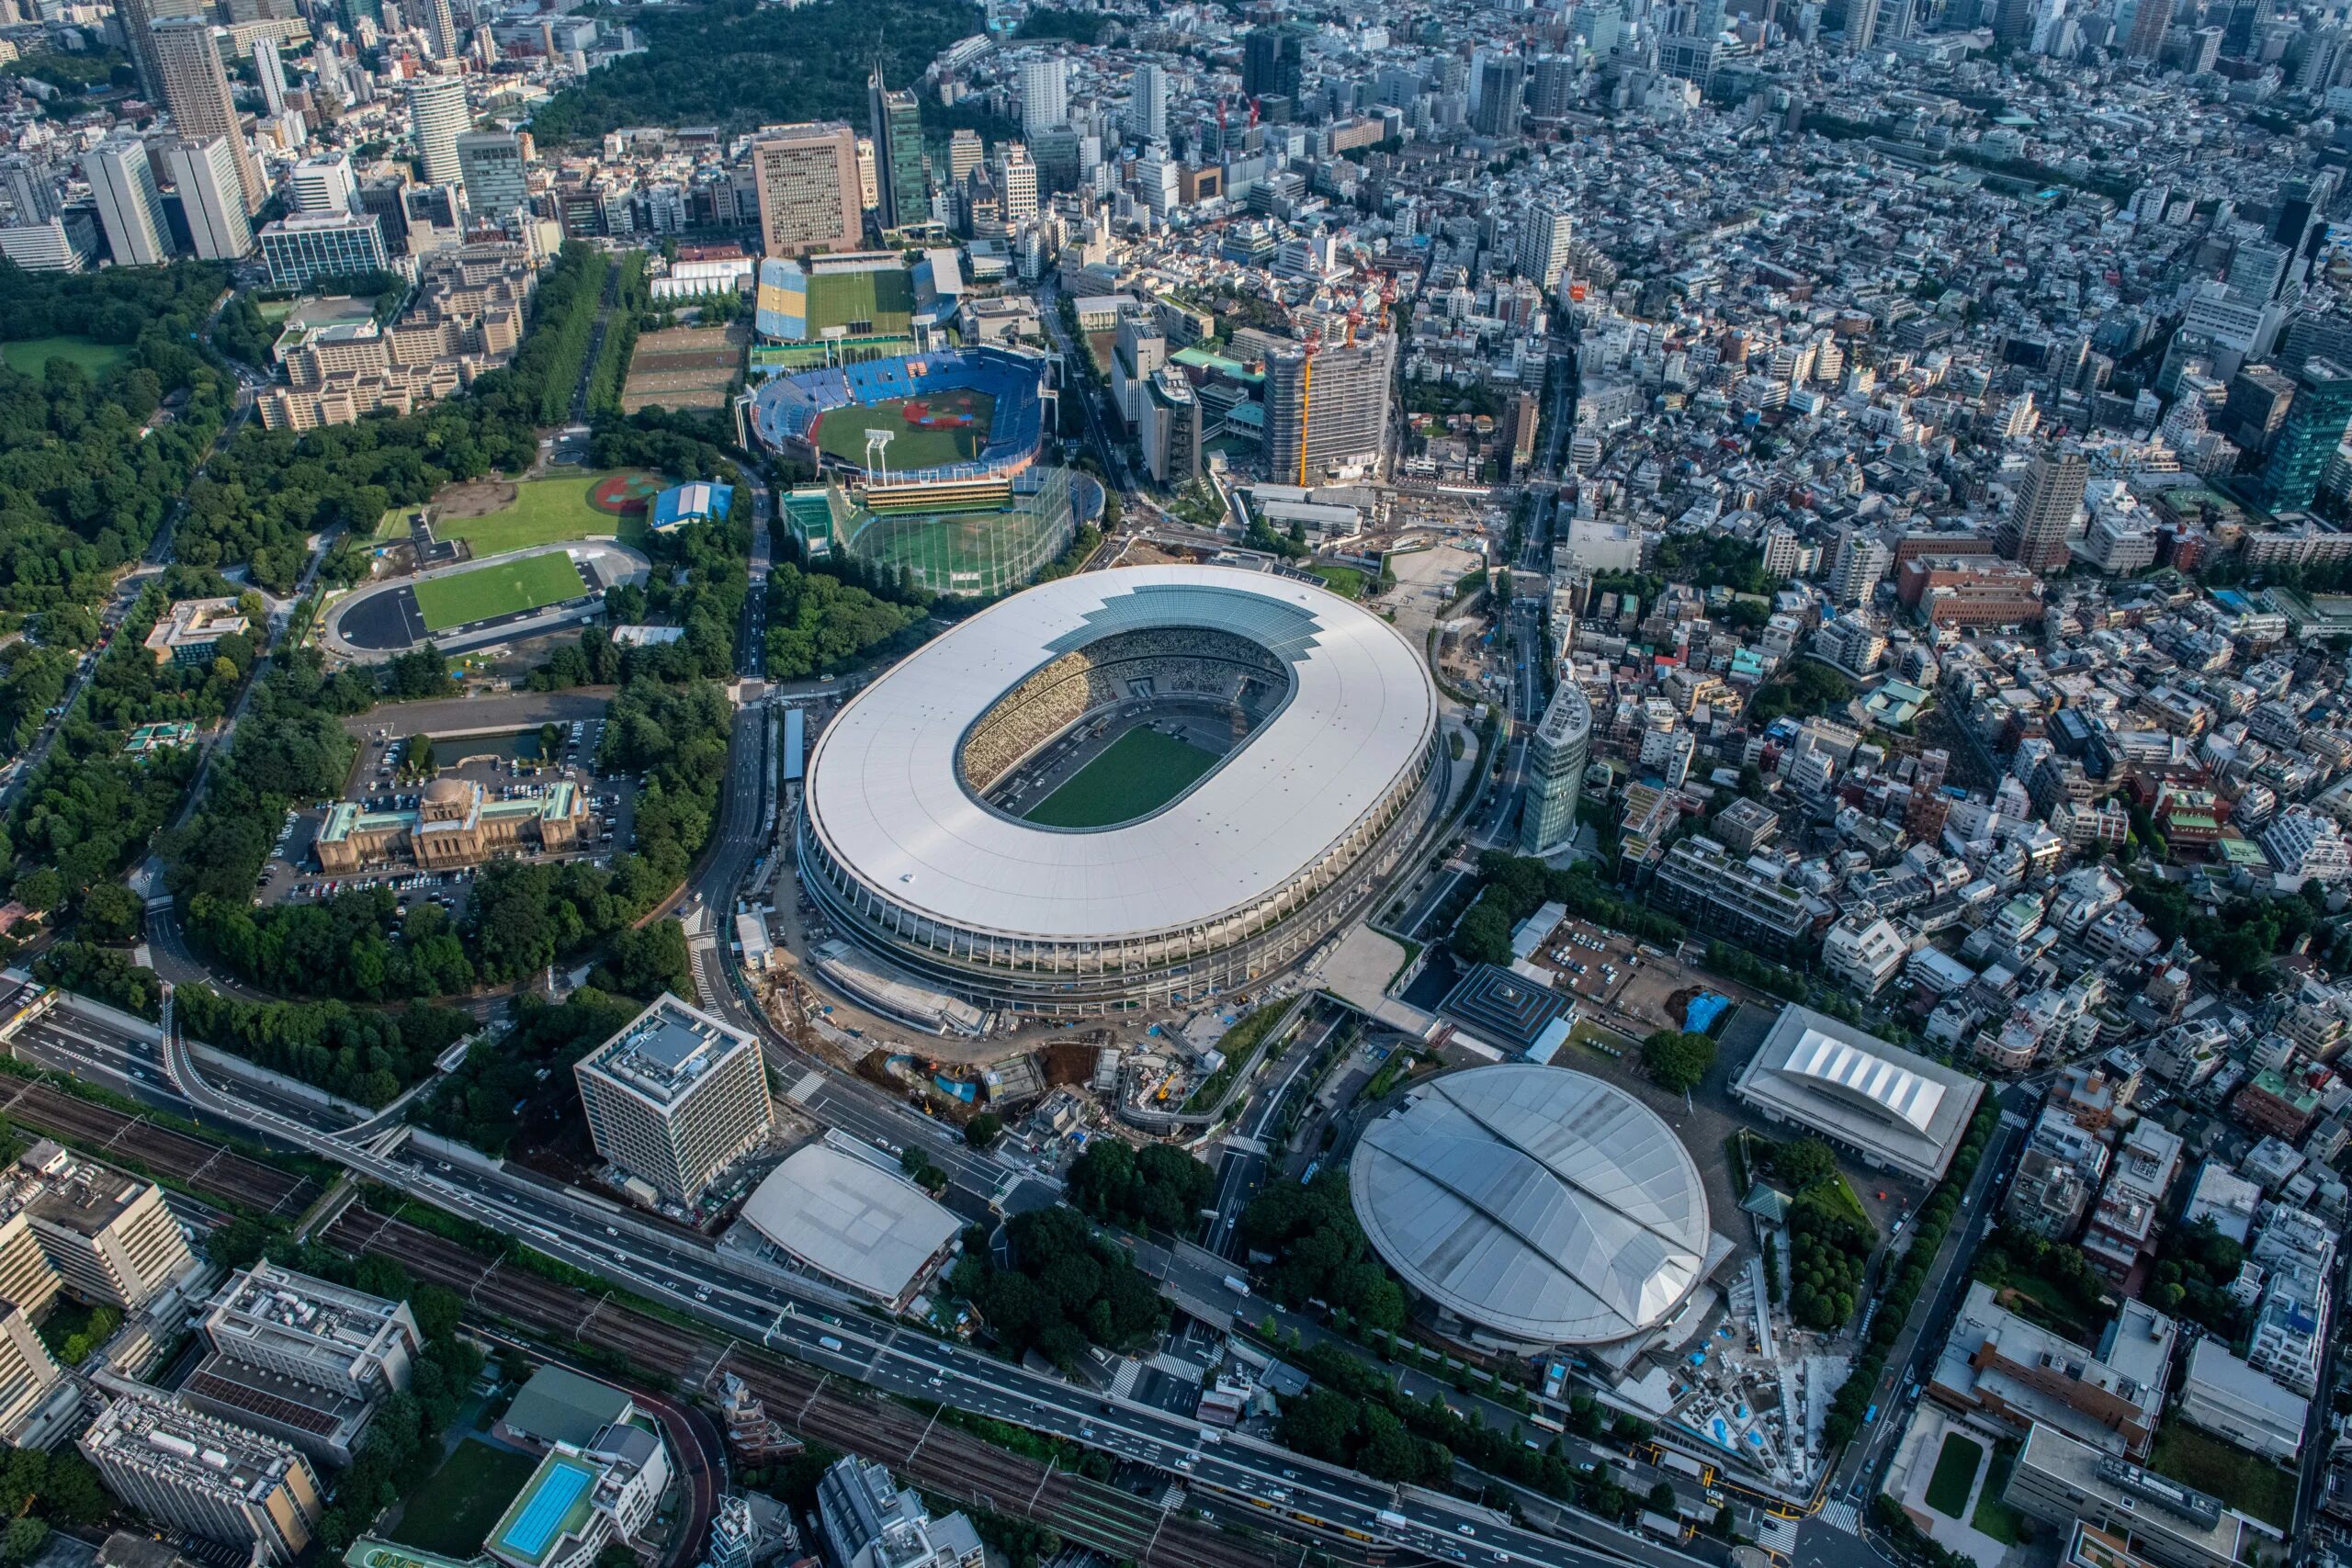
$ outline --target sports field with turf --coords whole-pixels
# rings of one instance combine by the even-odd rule
[[[1148,728],[1136,728],[1122,736],[1025,813],[1024,819],[1046,827],[1074,829],[1106,827],[1145,816],[1174,798],[1219,762],[1217,754]]]
[[[566,554],[552,552],[443,577],[417,581],[413,592],[428,631],[435,632],[561,602],[580,595],[586,588],[578,570]]]
[[[130,350],[125,346],[103,344],[85,337],[62,335],[0,344],[0,355],[10,368],[27,376],[40,377],[49,359],[61,358],[76,365],[95,379],[101,377],[129,357]]]
[[[866,461],[865,431],[884,428],[895,433],[887,451],[887,467],[892,473],[950,465],[975,457],[985,446],[992,422],[994,400],[986,394],[961,389],[918,398],[887,400],[875,405],[839,407],[823,413],[817,428],[817,443],[821,452],[863,467]]]
[[[492,477],[447,485],[432,499],[435,538],[467,540],[475,558],[487,558],[533,547],[594,537],[616,537],[621,544],[640,547],[648,531],[644,502],[669,481],[639,470],[592,470],[559,478],[514,482]],[[408,538],[415,507],[400,507],[386,513],[374,536],[379,543]],[[633,511],[616,511],[610,503],[615,496],[638,503]],[[600,488],[608,504],[598,504]]]

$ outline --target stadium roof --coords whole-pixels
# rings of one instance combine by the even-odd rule
[[[764,1236],[802,1263],[876,1300],[896,1303],[904,1297],[932,1260],[960,1233],[958,1219],[905,1180],[821,1141],[797,1149],[750,1195],[742,1214]]]
[[[1367,1126],[1350,1164],[1354,1207],[1374,1247],[1415,1290],[1508,1341],[1531,1344],[1597,1344],[1621,1339],[1663,1322],[1703,1275],[1711,1237],[1706,1195],[1693,1159],[1664,1122],[1623,1090],[1591,1076],[1556,1067],[1509,1063],[1440,1077],[1409,1097],[1408,1106]]]
[[[1435,694],[1418,650],[1377,615],[1316,585],[1272,574],[1215,567],[1158,566],[1080,574],[1015,594],[934,638],[860,693],[824,730],[808,765],[806,820],[834,855],[892,903],[965,929],[1055,940],[1105,940],[1207,923],[1276,892],[1349,835],[1428,750],[1436,722]],[[1254,640],[1291,664],[1292,697],[1191,791],[1149,817],[1097,831],[1061,830],[1020,821],[979,803],[961,782],[957,757],[965,734],[1011,689],[1053,658],[1105,635],[1163,626],[1214,626]]]
[[[1982,1081],[1898,1047],[1824,1014],[1792,1004],[1787,1006],[1735,1081],[1734,1093],[1776,1120],[1804,1126],[1858,1153],[1878,1168],[1931,1181],[1940,1178],[1983,1092]]]

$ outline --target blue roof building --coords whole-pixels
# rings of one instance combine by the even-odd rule
[[[733,487],[696,480],[664,491],[655,498],[650,521],[655,531],[665,532],[696,522],[727,520],[730,511]]]

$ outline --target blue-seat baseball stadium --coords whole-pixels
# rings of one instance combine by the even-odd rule
[[[766,445],[835,472],[862,475],[862,465],[819,450],[816,437],[821,422],[831,412],[962,389],[991,398],[994,407],[986,444],[975,457],[961,462],[927,468],[888,469],[893,484],[1017,474],[1035,462],[1043,438],[1047,362],[1040,355],[991,347],[945,350],[805,371],[770,379],[754,394],[752,426]]]

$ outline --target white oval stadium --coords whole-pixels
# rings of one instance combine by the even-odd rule
[[[1035,587],[980,612],[915,652],[858,694],[825,729],[808,761],[798,844],[803,886],[843,932],[931,986],[989,1007],[1056,1016],[1180,1001],[1240,984],[1297,958],[1370,888],[1426,820],[1438,773],[1436,695],[1419,652],[1382,618],[1316,585],[1284,576],[1217,567],[1158,566],[1082,574]]]
[[[1372,1245],[1408,1284],[1457,1319],[1465,1337],[1520,1351],[1619,1340],[1663,1323],[1704,1276],[1711,1238],[1705,1188],[1691,1156],[1664,1121],[1621,1089],[1584,1073],[1533,1064],[1504,1064],[1444,1075],[1412,1092],[1405,1105],[1365,1128],[1350,1162],[1352,1204]]]

